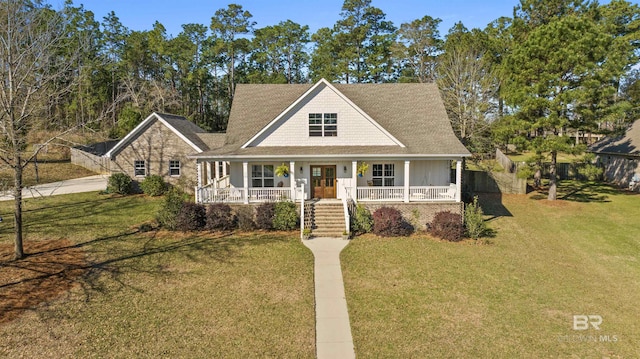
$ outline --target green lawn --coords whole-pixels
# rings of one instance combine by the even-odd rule
[[[67,160],[59,160],[61,161],[46,162],[38,164],[38,174],[37,178],[34,164],[30,164],[24,169],[23,176],[23,186],[32,186],[38,184],[55,182],[94,175],[97,174],[84,168],[73,164]],[[13,185],[13,171],[6,165],[0,165],[0,191],[10,189]]]
[[[503,196],[501,201],[484,201],[487,217],[499,216],[489,222],[496,233],[490,244],[478,245],[471,241],[451,243],[418,236],[390,239],[371,236],[355,238],[342,254],[342,266],[356,352],[361,357],[423,357],[452,358],[529,357],[623,358],[640,357],[640,308],[638,304],[640,293],[640,196],[619,193],[609,187],[564,181],[561,187],[567,200],[548,203],[544,194],[534,193],[527,196]],[[573,315],[600,315],[603,320],[599,330],[573,330]]]
[[[212,357],[313,357],[315,353],[315,337],[313,283],[313,256],[300,242],[296,235],[286,233],[222,234],[191,234],[160,232],[138,233],[138,225],[152,219],[161,201],[140,196],[112,197],[89,193],[26,201],[27,244],[66,238],[83,250],[90,265],[77,279],[67,272],[52,274],[73,282],[73,288],[61,296],[32,307],[16,319],[0,324],[0,357],[97,357],[169,357],[173,358]],[[0,206],[0,213],[6,220],[0,227],[0,245],[9,243],[11,227],[9,217],[11,203],[3,202]],[[13,283],[0,283],[0,303],[12,294]],[[14,264],[0,261],[0,271]],[[27,258],[36,261],[40,253]]]
[[[526,152],[520,153],[511,153],[507,155],[512,161],[517,162],[524,162],[534,156],[534,153]],[[570,163],[575,160],[581,157],[580,156],[564,153],[558,153],[557,158],[558,163]],[[551,159],[549,155],[546,161],[550,162]]]
[[[640,296],[640,195],[622,193],[605,186],[574,182],[561,182],[563,201],[547,202],[544,193],[481,199],[496,236],[479,246],[472,241],[450,243],[418,235],[407,238],[356,237],[342,254],[342,265],[356,351],[358,357],[435,357],[439,358],[494,357],[599,357],[640,357],[640,332],[638,300]],[[54,254],[44,275],[71,287],[37,305],[6,305],[16,293],[26,296],[40,295],[35,285],[28,291],[30,281],[17,284],[15,279],[2,275],[33,262],[48,251],[32,251],[26,262],[16,263],[0,258],[0,312],[18,311],[22,314],[0,324],[0,357],[313,357],[315,353],[313,282],[313,257],[294,234],[280,233],[229,234],[138,232],[139,224],[151,221],[162,200],[142,196],[114,197],[90,193],[26,200],[26,236],[28,245],[67,240],[86,263],[61,272],[52,269],[66,263],[65,249],[48,250]],[[0,249],[11,244],[10,202],[1,202]],[[600,315],[603,320],[599,330],[573,331],[573,315]]]

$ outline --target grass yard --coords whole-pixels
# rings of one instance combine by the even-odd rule
[[[509,153],[508,156],[513,162],[525,162],[529,159],[535,155],[535,153],[527,152],[523,152],[521,153]],[[570,163],[577,159],[581,158],[581,156],[574,155],[565,153],[557,153],[557,163]],[[547,155],[547,162],[551,161],[550,155]]]
[[[38,155],[37,176],[36,175],[36,167],[33,162],[23,169],[23,186],[32,186],[37,184],[48,183],[89,176],[97,174],[82,167],[74,165],[70,161],[69,149],[56,146],[51,146],[47,151],[43,151]],[[13,170],[6,164],[0,162],[0,191],[7,190],[13,187]],[[44,137],[49,136],[46,132],[31,140],[41,143],[46,140],[40,137]],[[29,146],[30,150],[25,154],[28,156],[32,155],[33,146]]]
[[[286,233],[222,234],[189,234],[152,231],[143,233],[138,230],[139,225],[152,219],[161,201],[140,196],[112,197],[88,193],[26,200],[26,250],[32,254],[23,262],[11,262],[10,221],[5,220],[0,229],[0,357],[59,358],[83,357],[171,357],[175,358],[214,357],[314,357],[315,351],[313,280],[313,256],[300,242],[297,236]],[[9,219],[11,203],[0,203],[0,215]]]
[[[38,164],[38,177],[39,181],[36,181],[36,174],[34,164],[30,164],[24,169],[23,176],[23,185],[26,187],[38,184],[55,182],[94,175],[97,174],[84,168],[70,163],[68,160],[45,162]],[[10,189],[13,185],[13,170],[5,165],[0,165],[0,191]]]
[[[506,195],[500,200],[484,200],[485,212],[492,218],[490,226],[498,233],[485,246],[469,241],[451,243],[418,236],[390,239],[371,236],[355,238],[342,254],[342,266],[356,352],[359,357],[510,358],[538,358],[561,357],[584,358],[640,358],[640,261],[640,195],[619,192],[607,186],[574,182],[561,182],[563,201],[548,202],[544,193],[533,193],[526,196]],[[599,329],[573,330],[573,315],[600,315],[603,321]]]

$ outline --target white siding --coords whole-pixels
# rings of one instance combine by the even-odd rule
[[[230,183],[231,187],[243,188],[243,171],[242,162],[230,162],[230,167],[229,171],[230,179]]]
[[[445,186],[450,184],[451,161],[445,160],[434,161],[411,161],[410,168],[410,186]]]
[[[243,188],[243,171],[242,162],[230,162],[230,179],[231,187]],[[283,163],[283,162],[248,162],[248,171],[249,187],[252,187],[252,178],[251,173],[252,169],[252,165],[273,165],[274,169]],[[291,176],[287,177],[279,177],[274,175],[274,186],[277,187],[279,182],[283,183],[282,187],[289,188]],[[288,167],[290,162],[284,162]],[[296,179],[298,175],[296,172]],[[290,168],[290,173],[292,170]]]
[[[447,160],[411,160],[410,167],[410,186],[445,186],[450,184],[450,170],[451,162]],[[392,161],[380,160],[367,162],[369,167],[363,177],[358,177],[357,182],[357,186],[368,186],[367,182],[372,180],[373,164],[383,164],[394,163],[394,182],[395,186],[403,186],[404,182],[404,161]]]
[[[320,86],[315,91],[284,116],[267,131],[248,146],[336,146],[347,145],[351,146],[364,145],[397,145],[392,139],[362,114],[354,107],[344,100],[330,88],[325,86]],[[338,133],[337,137],[309,137],[308,113],[337,113]]]

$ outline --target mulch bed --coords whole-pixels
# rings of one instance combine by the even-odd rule
[[[41,241],[34,242],[26,241],[24,248],[28,255],[25,259],[17,261],[13,259],[13,243],[0,243],[0,324],[8,322],[17,318],[24,312],[56,298],[70,289],[78,283],[78,279],[86,272],[89,267],[84,251],[68,240],[62,238],[61,240]]]

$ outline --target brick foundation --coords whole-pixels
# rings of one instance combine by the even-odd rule
[[[403,218],[414,226],[417,230],[426,230],[426,225],[432,221],[436,213],[443,211],[448,211],[462,215],[464,215],[464,205],[462,202],[430,203],[397,203],[393,202],[383,203],[378,202],[374,203],[360,202],[358,203],[368,209],[372,214],[377,209],[381,207],[392,207],[398,209],[402,214]]]

